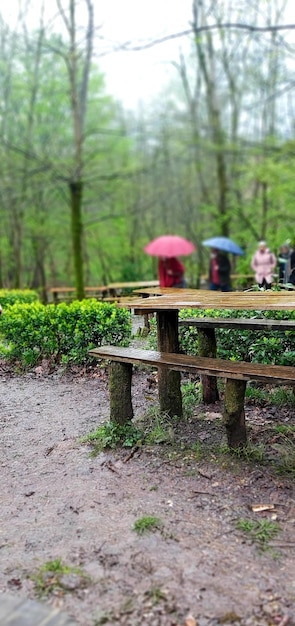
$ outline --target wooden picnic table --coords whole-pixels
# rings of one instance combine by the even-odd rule
[[[96,286],[88,286],[84,287],[85,297],[96,297],[102,300],[109,301],[116,301],[124,290],[128,290],[129,291],[138,288],[150,288],[159,286],[159,281],[155,280],[150,281],[140,281],[118,282],[110,283],[106,285]],[[51,295],[54,303],[56,304],[62,300],[67,300],[75,298],[76,288],[74,287],[66,287],[60,286],[50,288],[49,292]]]
[[[0,622],[1,626],[77,626],[77,622],[75,621],[66,614],[43,603],[15,595],[4,593],[0,595]]]
[[[64,299],[74,298],[76,291],[76,287],[53,287],[48,291],[52,296],[53,301],[56,305],[60,301]],[[84,290],[86,296],[93,297],[99,296],[102,299],[107,295],[109,290],[107,286],[103,285],[104,286],[100,286],[94,287],[96,286],[85,287]]]
[[[194,356],[180,353],[178,333],[179,322],[178,317],[181,310],[200,309],[218,311],[225,309],[264,311],[280,311],[295,310],[295,294],[268,291],[264,292],[219,292],[183,289],[173,289],[173,293],[165,293],[137,299],[117,305],[127,307],[139,315],[156,313],[157,325],[158,350],[145,350],[141,348],[104,345],[90,350],[89,354],[95,358],[108,360],[110,364],[109,375],[110,407],[110,420],[123,425],[133,418],[132,390],[132,375],[133,363],[157,367],[158,371],[158,390],[160,410],[170,416],[182,417],[181,372],[195,373],[201,376],[204,402],[215,402],[220,396],[213,394],[214,390],[210,383],[221,377],[225,380],[223,419],[227,434],[229,448],[243,447],[247,442],[244,402],[247,382],[251,380],[261,381],[265,383],[289,385],[295,387],[295,370],[293,366],[272,364],[268,365],[246,361],[216,358],[215,329],[224,327],[224,318],[191,318],[187,319],[188,325],[198,325],[197,319],[205,322],[198,329],[198,354]],[[253,320],[240,318],[233,323],[233,319],[227,317],[225,327],[256,330],[267,330],[271,328],[285,332],[295,331],[295,320],[264,320],[258,313]]]
[[[134,300],[128,305],[128,302],[118,306],[129,306],[137,316],[156,312],[157,322],[157,335],[158,351],[166,353],[179,353],[178,323],[179,311],[186,309],[205,309],[218,310],[222,309],[268,311],[280,311],[295,310],[295,294],[284,292],[265,291],[251,292],[227,292],[179,289],[171,293]],[[160,408],[171,415],[182,416],[182,408],[180,382],[180,372],[162,368],[158,373]]]

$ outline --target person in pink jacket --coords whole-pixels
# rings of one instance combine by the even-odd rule
[[[255,273],[255,280],[257,281],[259,288],[271,289],[272,279],[272,273],[276,265],[276,258],[274,254],[269,250],[265,241],[260,241],[258,245],[258,249],[252,257],[251,266]]]

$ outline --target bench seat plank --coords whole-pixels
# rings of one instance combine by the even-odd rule
[[[8,594],[0,594],[0,620],[1,626],[77,626],[77,622],[73,620],[70,616],[44,604],[30,599],[22,598]]]
[[[245,330],[275,330],[280,331],[295,330],[295,320],[283,320],[265,319],[231,318],[229,319],[225,318],[195,317],[193,318],[179,319],[179,326],[194,326],[198,328],[223,328]]]
[[[158,367],[164,367],[177,371],[196,372],[212,376],[242,380],[255,380],[263,382],[284,383],[295,383],[295,368],[289,366],[271,365],[244,362],[242,361],[229,361],[221,359],[193,356],[181,354],[160,352],[152,350],[137,349],[128,347],[127,348],[111,346],[103,346],[90,350],[89,354],[95,358],[110,359],[120,362],[142,364]]]

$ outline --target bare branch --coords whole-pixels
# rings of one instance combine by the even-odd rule
[[[118,46],[117,50],[126,51],[138,51],[150,48],[156,45],[175,39],[191,35],[192,33],[197,34],[201,33],[201,32],[224,29],[233,29],[244,30],[248,32],[276,32],[295,29],[295,24],[261,26],[261,27],[248,24],[227,22],[225,23],[221,23],[201,26],[196,28],[191,28],[188,30],[177,33],[173,33],[169,35],[135,46],[131,46],[129,42],[125,42]]]

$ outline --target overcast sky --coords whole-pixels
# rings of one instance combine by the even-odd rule
[[[192,14],[192,0],[127,0],[106,0],[103,4],[101,21],[98,7],[96,11],[97,17],[103,25],[101,33],[111,40],[137,42],[141,40],[150,40],[157,39],[172,33],[182,32],[188,29]],[[107,83],[109,90],[123,100],[125,105],[133,107],[140,101],[148,101],[160,91],[162,85],[174,71],[170,62],[178,58],[179,48],[188,46],[183,38],[162,43],[142,51],[114,53],[101,58],[100,63],[107,76]]]

